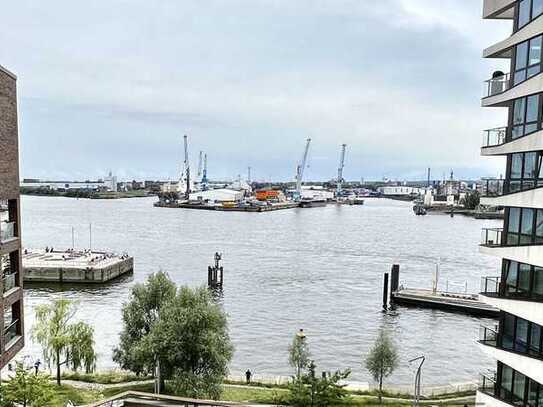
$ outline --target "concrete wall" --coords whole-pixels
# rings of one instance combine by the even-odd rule
[[[536,132],[501,145],[492,147],[485,147],[481,148],[481,155],[486,156],[505,155],[517,152],[526,152],[543,150],[543,130],[541,130]]]
[[[488,58],[494,57],[498,56],[503,57],[502,52],[516,45],[542,33],[543,31],[543,19],[537,18],[532,23],[528,24],[512,35],[506,39],[500,42],[489,47],[483,51],[483,57]]]
[[[531,321],[539,325],[543,326],[543,302],[522,301],[504,298],[499,298],[481,295],[481,300],[487,304],[491,305],[506,312]]]
[[[507,107],[509,101],[518,98],[541,92],[543,88],[543,76],[541,73],[502,93],[482,99],[482,107]]]
[[[134,262],[132,257],[119,261],[114,264],[103,267],[98,267],[80,268],[68,267],[64,268],[56,266],[46,267],[24,267],[24,282],[54,282],[77,283],[104,283],[125,274],[133,271]]]
[[[543,246],[533,245],[531,246],[517,246],[493,247],[479,246],[479,251],[482,253],[516,261],[533,265],[543,267]]]
[[[534,208],[543,208],[543,187],[533,189],[497,197],[484,197],[480,199],[480,203],[483,205],[515,207]]]
[[[481,407],[511,407],[511,404],[506,403],[478,391],[476,397],[476,404],[474,405]]]
[[[503,350],[495,347],[479,344],[479,345],[483,352],[507,365],[515,370],[520,372],[539,383],[543,383],[543,361],[532,357],[529,357]]]
[[[508,18],[512,19],[514,17],[513,12],[513,8],[509,8],[514,4],[516,0],[484,0],[483,5],[483,18]],[[502,11],[507,8],[508,8],[506,11]]]

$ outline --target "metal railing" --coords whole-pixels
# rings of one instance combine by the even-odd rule
[[[2,279],[3,285],[3,293],[7,292],[16,287],[16,275],[14,272],[13,274],[8,274],[3,276],[5,277]]]
[[[500,145],[506,142],[507,127],[500,127],[498,128],[489,129],[484,131],[482,147],[484,148],[489,147]]]
[[[4,343],[7,344],[12,341],[12,340],[18,336],[17,329],[18,324],[19,320],[18,319],[13,321],[4,329]]]
[[[543,179],[536,179],[529,178],[525,179],[512,179],[508,180],[502,179],[482,179],[483,188],[482,195],[484,197],[497,197],[509,194],[536,189],[543,186]]]
[[[497,343],[498,333],[496,329],[489,328],[484,326],[480,326],[479,337],[479,342],[485,345],[496,347]]]
[[[501,277],[498,277],[492,276],[490,277],[482,277],[481,280],[481,293],[487,295],[499,295],[501,291]]]
[[[479,381],[478,390],[484,393],[493,396],[497,395],[496,394],[496,373],[490,374],[481,373],[479,377]]]
[[[14,238],[15,238],[15,222],[0,222],[0,243],[8,241]]]
[[[502,242],[503,228],[483,228],[481,236],[481,246],[487,246],[491,247],[496,246],[501,246]]]
[[[510,73],[501,75],[497,75],[494,77],[485,81],[484,91],[483,93],[483,97],[488,97],[497,95],[504,92],[510,88]]]
[[[507,190],[507,185],[504,179],[482,179],[483,188],[482,195],[484,197],[497,197],[501,196],[505,194]]]

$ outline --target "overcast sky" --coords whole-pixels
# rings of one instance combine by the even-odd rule
[[[121,178],[172,178],[179,172],[183,133],[188,134],[193,167],[201,149],[208,153],[210,178],[232,178],[252,167],[254,179],[292,180],[307,137],[313,138],[307,177],[314,179],[331,179],[337,171],[340,144],[347,143],[346,179],[424,178],[425,167],[431,166],[437,179],[452,168],[459,177],[477,177],[502,173],[502,160],[479,157],[483,129],[506,125],[505,109],[480,109],[482,83],[497,68],[507,69],[504,61],[481,59],[482,49],[510,35],[511,22],[481,21],[482,0],[193,0],[86,0],[20,0],[3,3],[0,18],[0,63],[18,75],[22,177],[69,179],[99,177],[111,170]]]

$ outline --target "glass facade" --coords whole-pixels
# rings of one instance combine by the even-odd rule
[[[543,407],[543,385],[506,365],[498,361],[497,379],[496,386],[492,395],[506,402],[516,406],[537,407]]]
[[[543,152],[529,152],[525,153],[513,153],[508,156],[507,165],[507,174],[504,186],[504,193],[512,193],[524,190],[528,190],[543,185]]]
[[[543,346],[542,342],[543,338],[541,326],[534,323],[511,314],[502,313],[501,323],[497,346],[506,350],[512,351],[536,358],[543,359]]]
[[[543,209],[523,208],[511,207],[506,209],[506,219],[505,217],[506,226],[504,230],[505,235],[504,244],[502,245],[509,246],[543,244]]]
[[[541,57],[543,37],[541,35],[521,43],[515,46],[515,56],[513,60],[514,64],[513,75],[512,74],[513,85],[516,85],[524,81],[541,72]]]
[[[520,98],[513,101],[512,104],[510,123],[511,123],[510,132],[508,136],[509,141],[535,132],[542,128],[543,116],[543,99],[542,94],[537,94],[526,97]]]
[[[502,280],[499,295],[505,297],[510,297],[516,299],[521,299],[543,301],[543,267],[534,266],[527,264],[509,260],[503,260]]]
[[[516,30],[520,29],[526,25],[531,21],[543,14],[543,0],[521,0],[518,4],[516,12],[515,25]]]

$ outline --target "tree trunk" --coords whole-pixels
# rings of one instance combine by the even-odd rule
[[[56,353],[57,371],[56,377],[57,385],[60,386],[61,384],[61,368],[60,357],[60,353],[58,350]]]
[[[383,377],[384,376],[380,375],[379,382],[379,393],[378,397],[379,399],[379,403],[382,404],[382,391],[383,381]]]

